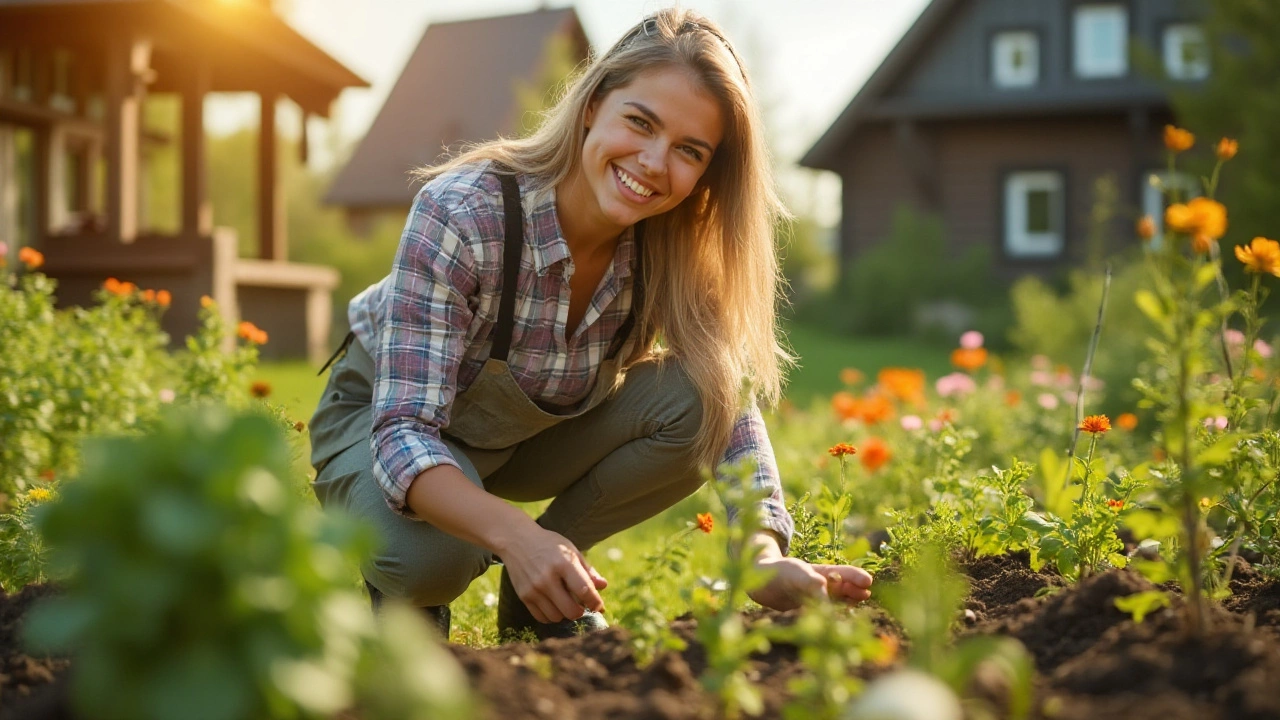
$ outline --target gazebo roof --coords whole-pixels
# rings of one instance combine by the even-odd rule
[[[353,209],[370,210],[404,207],[412,203],[413,194],[408,171],[435,161],[446,146],[491,139],[520,130],[516,83],[534,81],[544,62],[548,39],[567,33],[581,59],[586,57],[589,46],[574,9],[566,8],[429,25],[376,118],[326,196],[325,202]]]
[[[199,57],[209,62],[212,92],[282,92],[308,112],[327,117],[330,104],[346,87],[367,87],[369,83],[294,30],[287,22],[257,1],[223,2],[216,0],[0,0],[0,46],[57,46],[103,47],[115,37],[141,36],[153,42],[152,66],[156,71],[156,82],[148,89],[161,92],[175,90],[182,77],[181,68]]]

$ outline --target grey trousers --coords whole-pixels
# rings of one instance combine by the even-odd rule
[[[656,363],[641,363],[629,370],[620,391],[591,410],[564,421],[505,451],[477,450],[443,438],[465,474],[474,484],[503,499],[525,502],[554,498],[537,523],[564,536],[583,552],[612,535],[653,516],[696,491],[704,481],[692,456],[692,442],[701,424],[701,406],[695,388],[678,364],[670,361],[659,368]],[[321,458],[313,489],[324,508],[337,507],[375,527],[382,546],[361,568],[366,580],[387,596],[405,598],[418,607],[447,604],[462,594],[474,579],[485,572],[493,559],[491,552],[391,510],[373,474],[370,441],[355,442],[327,460],[323,446],[313,449],[313,459]],[[336,364],[313,423],[313,443],[327,441],[326,422],[339,426],[362,422],[355,412],[370,416],[369,404],[360,402],[360,380],[344,370],[345,358]]]

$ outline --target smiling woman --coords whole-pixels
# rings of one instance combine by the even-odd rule
[[[640,22],[578,77],[538,131],[528,138],[488,142],[419,174],[426,181],[415,201],[389,276],[351,300],[352,330],[310,426],[319,500],[371,521],[383,533],[383,550],[362,567],[376,606],[385,593],[421,606],[448,631],[448,604],[499,557],[504,564],[497,619],[501,630],[551,636],[604,627],[604,580],[587,562],[582,551],[678,502],[703,484],[703,470],[750,462],[765,528],[752,538],[758,562],[774,579],[752,597],[771,608],[794,608],[805,594],[825,594],[852,603],[868,597],[871,576],[852,567],[815,567],[785,555],[793,527],[758,404],[776,402],[787,357],[777,341],[778,266],[773,253],[772,222],[780,212],[751,87],[731,46],[710,21],[693,13],[669,8]],[[554,500],[537,522],[504,501]]]

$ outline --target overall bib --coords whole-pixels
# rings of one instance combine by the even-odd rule
[[[569,412],[549,412],[528,398],[519,387],[508,366],[523,238],[523,218],[515,177],[501,173],[506,223],[502,292],[490,356],[472,384],[455,398],[442,440],[471,482],[497,496],[518,502],[556,498],[536,522],[570,539],[582,552],[611,535],[652,516],[695,491],[703,481],[692,456],[692,443],[701,422],[701,408],[697,392],[677,362],[643,362],[632,367],[615,393],[619,363],[642,299],[641,271],[634,274],[633,307],[601,365],[592,392]],[[322,505],[338,507],[376,527],[382,541],[381,549],[361,568],[366,580],[385,595],[407,598],[417,606],[447,605],[493,562],[493,553],[391,510],[374,476],[371,442],[374,361],[362,344],[349,334],[311,423],[312,463],[318,472],[313,487]]]

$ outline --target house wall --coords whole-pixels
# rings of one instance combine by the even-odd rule
[[[1135,92],[1157,92],[1157,87],[1143,77],[1132,61],[1126,78],[1097,80],[1075,78],[1072,67],[1072,9],[1080,0],[983,0],[959,3],[951,18],[926,44],[899,81],[888,90],[883,99],[940,102],[953,98],[976,104],[1012,97],[1065,100],[1103,95],[1120,96]],[[996,88],[990,81],[990,43],[994,32],[1014,29],[1036,30],[1040,38],[1041,79],[1035,87],[1015,90]],[[1131,49],[1138,43],[1144,45],[1160,57],[1164,25],[1191,17],[1185,0],[1127,0]]]
[[[990,247],[997,271],[1006,278],[1029,272],[1043,273],[1083,258],[1095,183],[1102,175],[1113,174],[1119,186],[1120,204],[1112,232],[1117,247],[1132,241],[1132,223],[1140,213],[1140,188],[1147,174],[1160,163],[1162,117],[1144,118],[1135,129],[1133,117],[1120,115],[1055,118],[955,121],[919,125],[915,135],[928,147],[936,192],[931,200],[918,186],[904,157],[905,148],[889,123],[860,126],[845,161],[841,239],[843,267],[874,245],[888,238],[895,208],[902,205],[941,214],[949,242],[958,255],[971,246]],[[1030,261],[1003,259],[1003,181],[1010,170],[1058,170],[1064,173],[1066,214],[1064,258]]]

